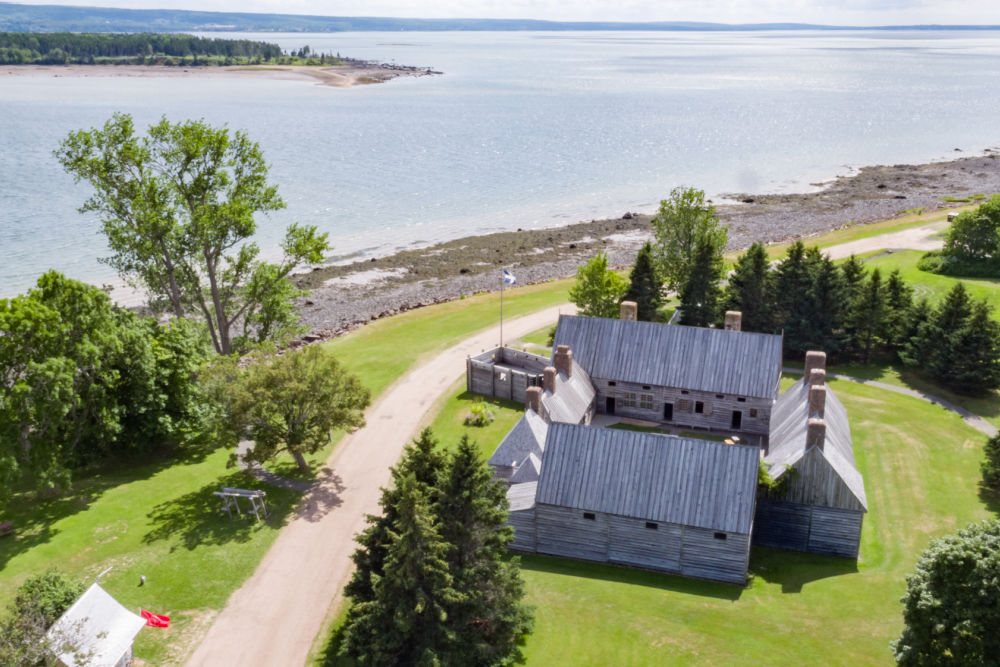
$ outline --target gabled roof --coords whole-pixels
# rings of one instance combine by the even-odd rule
[[[548,426],[544,419],[532,410],[528,409],[521,418],[503,439],[491,456],[488,462],[491,466],[508,467],[516,468],[525,462],[530,454],[534,454],[541,459]]]
[[[830,386],[826,385],[826,397],[823,417],[826,423],[826,436],[823,449],[813,448],[814,454],[807,456],[806,443],[808,424],[808,396],[809,386],[803,378],[790,387],[778,400],[772,412],[768,454],[764,458],[774,479],[780,478],[788,468],[800,467],[808,457],[810,463],[822,463],[829,466],[841,480],[847,491],[861,509],[867,510],[867,502],[862,474],[855,467],[850,427],[846,410]],[[808,489],[791,489],[792,497],[788,499],[830,506],[844,506],[841,491],[834,487]]]
[[[545,391],[542,396],[542,402],[548,417],[549,421],[575,424],[581,422],[593,401],[595,394],[595,390],[589,376],[580,364],[574,360],[572,366],[572,377],[567,377],[563,372],[556,372],[556,393]]]
[[[748,534],[752,526],[759,461],[758,448],[630,431],[553,423],[549,427],[543,466],[538,484],[536,502],[546,504],[728,532]]]
[[[47,633],[57,657],[66,665],[77,665],[79,658],[85,658],[84,663],[89,667],[114,667],[131,645],[135,637],[145,624],[144,619],[126,609],[96,583],[95,583],[56,621]]]
[[[541,468],[541,458],[534,453],[530,453],[527,458],[516,470],[509,480],[510,484],[518,484],[530,482],[535,482],[538,480]]]
[[[574,360],[580,363],[591,376],[644,384],[761,398],[777,399],[782,360],[782,337],[777,335],[623,320],[562,315],[557,326],[553,350],[559,345],[568,345],[573,352]]]

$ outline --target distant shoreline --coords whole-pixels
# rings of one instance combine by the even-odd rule
[[[442,73],[426,68],[367,62],[350,62],[343,65],[318,66],[290,65],[178,66],[140,65],[86,65],[82,64],[62,65],[0,65],[0,77],[34,77],[69,78],[92,77],[106,78],[113,77],[192,77],[215,76],[242,76],[286,80],[314,80],[320,85],[341,88],[346,88],[361,85],[383,83],[399,77],[427,76]]]

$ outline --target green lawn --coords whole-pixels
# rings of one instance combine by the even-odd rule
[[[1000,511],[1000,500],[979,496],[977,485],[984,437],[944,409],[919,400],[855,383],[835,381],[831,384],[851,414],[857,464],[864,475],[870,510],[865,520],[860,561],[754,548],[751,557],[751,583],[744,588],[625,568],[539,556],[524,556],[521,563],[529,602],[536,606],[536,627],[523,648],[527,664],[622,665],[705,664],[892,664],[888,644],[902,629],[899,600],[905,589],[905,577],[930,540]],[[458,420],[469,400],[456,385],[432,424],[447,444],[464,431]],[[484,455],[490,452],[506,430],[499,427],[479,440]],[[511,425],[520,413],[520,406],[499,406],[497,419]],[[320,657],[316,664],[338,665],[351,663]],[[794,382],[795,375],[782,378],[783,390]]]
[[[524,649],[528,664],[621,665],[702,664],[891,664],[888,644],[902,628],[898,600],[905,589],[905,576],[930,540],[1000,510],[1000,503],[992,500],[992,510],[976,493],[983,436],[965,426],[957,416],[915,399],[851,383],[831,383],[850,413],[857,461],[865,478],[870,511],[865,520],[860,562],[764,549],[752,550],[752,583],[745,589],[647,572],[538,556],[524,557],[522,567],[530,602],[537,606],[535,630]]]
[[[884,277],[895,269],[899,269],[902,277],[915,289],[914,295],[917,299],[927,297],[933,304],[940,300],[958,282],[964,283],[971,297],[977,300],[984,299],[994,308],[994,318],[1000,318],[1000,279],[964,278],[941,275],[922,271],[917,268],[917,263],[924,253],[916,250],[907,250],[870,258],[865,263],[866,267],[879,267]]]
[[[482,458],[487,458],[491,455],[499,442],[511,429],[524,413],[524,405],[516,402],[482,396],[465,391],[465,380],[463,377],[450,387],[443,399],[439,401],[429,413],[427,422],[442,445],[447,448],[454,447],[464,434],[477,443]],[[494,416],[494,421],[487,426],[468,426],[463,423],[472,403],[480,400],[487,402]]]

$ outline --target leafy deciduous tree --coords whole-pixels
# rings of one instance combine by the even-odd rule
[[[717,219],[714,206],[706,203],[704,191],[693,188],[677,187],[670,192],[669,198],[661,201],[657,215],[653,218],[652,223],[656,245],[654,249],[660,273],[670,289],[679,290],[686,284],[697,247],[704,242],[719,256],[725,251],[729,231]]]
[[[286,305],[298,292],[287,283],[287,276],[301,261],[318,261],[329,247],[325,234],[318,234],[315,227],[291,225],[281,246],[285,257],[278,265],[261,262],[257,245],[249,241],[256,230],[255,215],[284,208],[275,186],[268,183],[268,170],[259,146],[242,132],[231,133],[225,128],[213,128],[202,121],[168,122],[165,118],[149,129],[147,137],[137,137],[131,116],[116,113],[102,128],[73,132],[63,141],[56,155],[66,170],[78,180],[88,181],[95,191],[80,211],[98,213],[113,256],[104,260],[132,284],[149,290],[153,306],[171,310],[179,318],[194,310],[204,319],[216,350],[222,354],[294,329],[298,320]],[[242,333],[235,332],[242,321]]]
[[[918,560],[914,573],[907,577],[907,591],[902,600],[904,607],[904,630],[892,647],[897,664],[906,666],[943,665],[979,665],[992,664],[1000,653],[1000,606],[996,602],[1000,597],[1000,521],[994,520],[971,525],[958,533],[934,541]]]
[[[593,317],[617,317],[619,304],[628,287],[628,283],[614,271],[608,267],[608,259],[606,253],[600,252],[595,256],[578,268],[574,285],[569,289],[569,299],[579,307],[580,314]]]
[[[341,428],[352,430],[364,425],[364,411],[370,400],[370,393],[356,376],[346,371],[333,355],[318,345],[312,345],[280,355],[259,359],[248,365],[222,390],[229,418],[235,433],[248,435],[255,444],[244,458],[257,462],[269,460],[282,451],[290,452],[301,470],[309,469],[304,456],[318,450],[327,442],[333,429]]]
[[[46,637],[47,631],[84,591],[83,585],[54,570],[30,577],[19,587],[9,608],[7,617],[0,621],[0,664],[12,667],[33,667],[40,664],[48,664],[51,659],[50,651],[52,647]],[[86,658],[81,649],[80,658]],[[80,664],[87,664],[84,659]]]

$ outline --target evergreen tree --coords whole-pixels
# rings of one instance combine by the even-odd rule
[[[680,297],[682,313],[681,324],[696,326],[708,326],[718,321],[720,315],[719,308],[722,292],[719,283],[723,276],[723,265],[720,252],[711,240],[702,240],[697,245],[690,266],[686,281],[682,287]]]
[[[924,371],[931,377],[942,380],[947,378],[961,351],[957,349],[959,335],[966,326],[972,311],[971,302],[963,284],[957,283],[936,310],[926,326],[921,329],[919,347],[924,353],[919,361]]]
[[[356,568],[345,588],[346,595],[352,598],[355,604],[372,600],[374,596],[374,582],[383,575],[390,539],[390,531],[398,517],[398,506],[400,499],[400,480],[411,474],[416,483],[425,486],[431,494],[437,482],[437,476],[445,460],[437,448],[438,443],[429,428],[425,428],[413,442],[405,448],[400,461],[392,471],[392,487],[382,489],[381,503],[382,515],[370,515],[366,517],[369,526],[356,538],[359,546],[352,555]]]
[[[859,353],[866,364],[870,362],[872,353],[881,340],[880,335],[884,329],[887,308],[885,289],[881,279],[880,270],[876,268],[872,272],[862,288],[852,302],[848,318],[848,329],[854,350]]]
[[[456,651],[448,661],[453,664],[492,665],[508,663],[517,656],[517,640],[531,628],[531,610],[521,602],[524,593],[519,571],[519,560],[508,556],[507,546],[513,539],[513,531],[506,523],[508,506],[505,485],[495,480],[492,471],[479,456],[475,444],[464,434],[454,454],[450,458],[439,483],[436,507],[442,537],[451,547],[447,556],[456,589],[462,592],[464,597],[452,611],[451,620],[457,634]]]
[[[913,304],[912,299],[913,290],[902,278],[898,268],[892,271],[885,284],[886,300],[886,316],[884,330],[882,334],[888,344],[892,349],[897,350],[901,348],[905,341],[904,336],[907,316]]]
[[[373,578],[373,599],[353,604],[345,631],[341,652],[365,665],[437,665],[453,649],[455,636],[449,611],[464,598],[454,587],[446,557],[450,547],[441,537],[428,494],[428,488],[411,473],[400,478],[397,488],[396,520],[389,526],[384,575]]]
[[[983,486],[995,492],[1000,491],[1000,434],[990,438],[986,443],[984,447],[984,460],[981,465],[982,479]]]
[[[952,362],[938,379],[963,393],[977,393],[1000,386],[1000,325],[992,319],[988,305],[984,300],[975,302],[972,306],[972,311],[965,325],[954,339]]]
[[[844,279],[838,268],[829,257],[823,256],[813,271],[812,280],[803,303],[803,349],[816,349],[824,351],[829,355],[834,356],[838,354],[846,343],[844,324],[847,313],[847,287]]]
[[[808,252],[801,241],[796,241],[789,248],[785,257],[776,267],[774,283],[776,328],[784,328],[784,346],[789,351],[804,352],[808,346],[810,336],[809,331],[812,325],[810,321],[806,298],[813,281],[812,266],[817,262]]]
[[[863,285],[866,271],[862,263],[852,254],[849,258],[842,263],[840,268],[843,274],[851,301],[858,295]]]
[[[916,366],[922,364],[929,353],[928,344],[932,342],[927,335],[927,331],[933,312],[926,297],[912,305],[903,318],[899,336],[898,356],[905,365]]]
[[[659,277],[654,264],[651,243],[647,242],[640,250],[629,277],[630,284],[622,300],[629,300],[637,303],[637,318],[641,321],[656,321],[658,317],[658,310],[662,303],[661,291],[662,281]]]
[[[725,294],[725,310],[736,310],[742,313],[742,329],[748,331],[769,332],[773,330],[772,304],[774,298],[770,262],[763,244],[756,241],[737,261],[733,272],[729,279]]]

